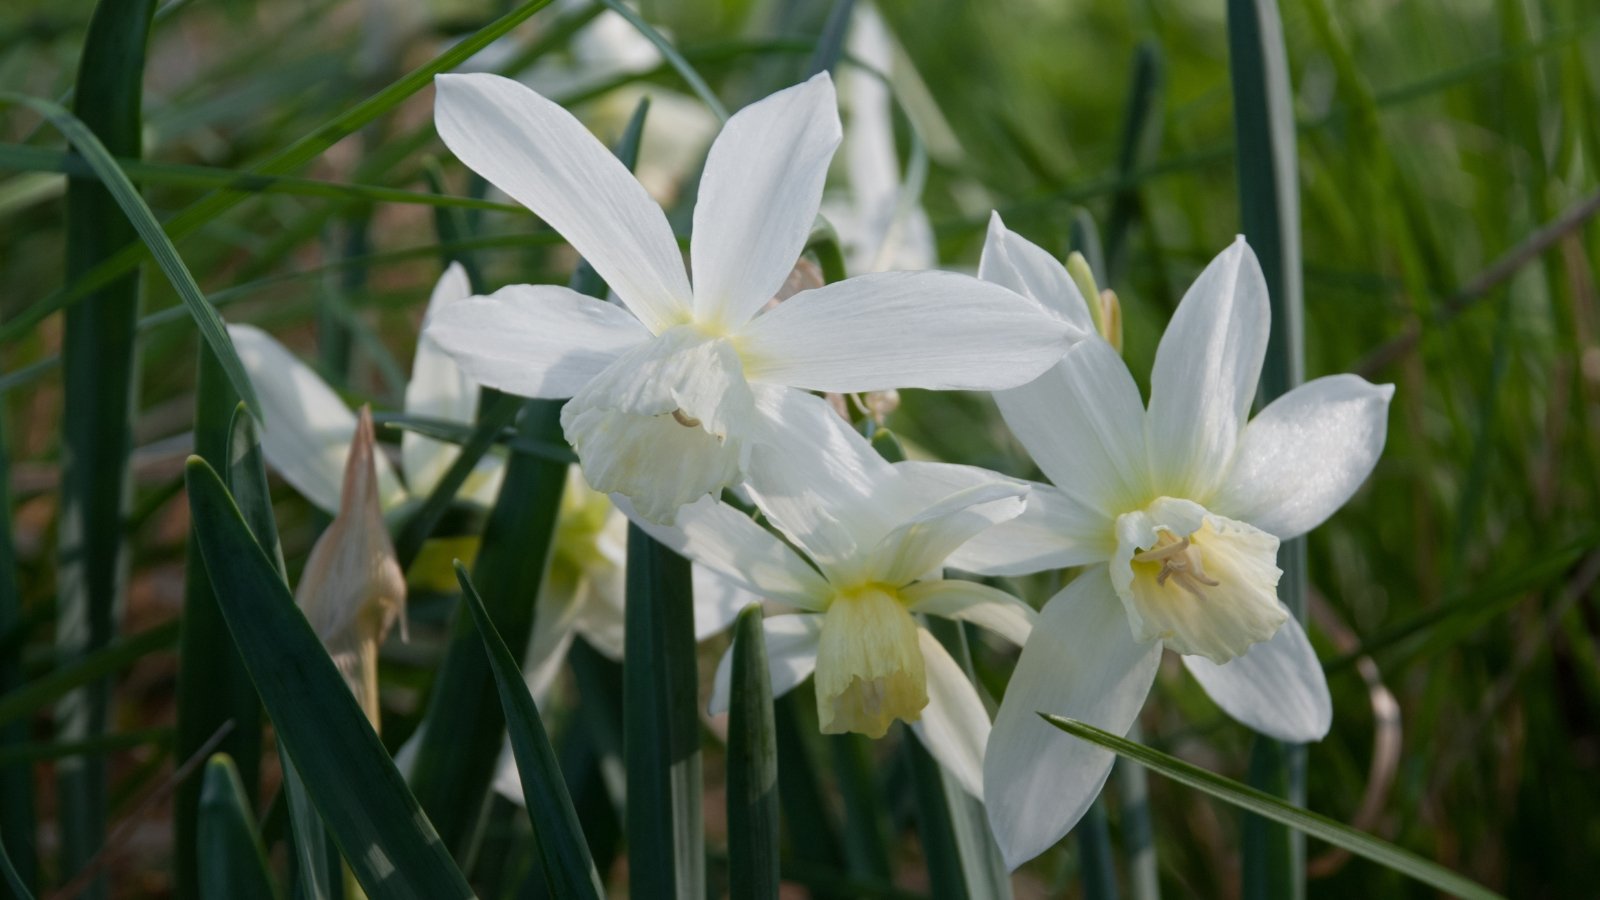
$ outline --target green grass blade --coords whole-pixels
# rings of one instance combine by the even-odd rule
[[[200,796],[198,846],[200,897],[236,900],[279,900],[280,894],[269,872],[265,852],[256,829],[245,787],[231,759],[225,754],[217,753],[207,762]]]
[[[834,0],[817,40],[815,50],[809,60],[805,74],[806,79],[824,71],[833,71],[842,58],[856,0]]]
[[[81,657],[109,644],[115,634],[124,598],[127,560],[124,536],[135,394],[135,331],[141,290],[136,274],[102,284],[66,317],[62,336],[63,380],[61,511],[58,562],[57,648],[68,658]],[[141,154],[142,80],[154,0],[102,0],[96,3],[85,38],[75,90],[75,107],[82,120],[55,103],[23,100],[55,123],[86,157],[110,159],[107,147],[130,158]],[[135,204],[143,206],[130,184],[103,175],[103,183],[69,183],[66,193],[65,274],[69,281],[98,266],[133,236],[118,209],[131,193]],[[56,766],[61,871],[76,874],[89,865],[104,844],[109,803],[107,766],[104,758],[73,758]],[[110,680],[96,681],[63,697],[56,710],[56,737],[66,740],[92,739],[108,730],[112,692]],[[102,873],[89,882],[83,895],[90,900],[106,898],[109,884]]]
[[[472,893],[316,636],[296,606],[273,561],[262,551],[220,479],[203,460],[191,458],[186,469],[191,511],[225,619],[280,738],[300,772],[308,792],[363,889],[374,900],[421,898],[455,900],[470,897]]]
[[[1242,809],[1338,847],[1391,869],[1446,893],[1468,900],[1495,900],[1499,895],[1460,875],[1404,849],[1316,813],[1288,803],[1279,798],[1087,724],[1064,717],[1042,715],[1044,719],[1067,733],[1105,748],[1171,779]]]
[[[0,696],[0,724],[7,723],[32,713],[67,693],[118,671],[149,654],[166,648],[175,643],[179,635],[179,623],[175,620],[130,636],[119,639],[91,654],[77,658],[9,693]]]
[[[1158,42],[1147,39],[1136,50],[1120,145],[1117,174],[1120,184],[1112,198],[1110,212],[1106,222],[1105,267],[1094,270],[1104,287],[1123,283],[1127,265],[1129,239],[1136,220],[1143,214],[1139,185],[1133,175],[1150,165],[1155,159],[1160,147],[1165,115],[1165,68],[1164,59]]]
[[[1079,850],[1078,868],[1085,900],[1116,900],[1120,896],[1117,882],[1115,860],[1110,837],[1110,830],[1103,802],[1097,799],[1074,828]]]
[[[743,898],[777,898],[779,894],[779,815],[777,789],[777,739],[761,609],[753,604],[739,615],[734,634],[727,755],[727,809],[731,896]]]
[[[113,161],[132,180],[140,184],[217,189],[250,193],[268,193],[374,203],[386,203],[493,211],[527,217],[532,215],[524,206],[476,198],[452,196],[439,191],[423,192],[366,184],[349,184],[316,179],[256,174],[249,171],[186,164],[156,163],[118,157]],[[0,170],[62,174],[78,178],[98,178],[93,165],[73,154],[29,145],[0,143]]]
[[[395,540],[396,554],[402,568],[408,568],[453,502],[461,487],[475,470],[478,462],[494,444],[497,438],[515,419],[523,404],[521,398],[496,394],[481,412],[478,420],[454,461],[424,501],[400,526]]]
[[[249,804],[256,798],[261,745],[260,702],[227,633],[192,526],[188,541],[184,604],[179,648],[177,732],[173,751],[179,760],[191,758],[227,721],[233,723],[218,750],[228,755]],[[209,347],[199,347],[194,435],[195,453],[219,470],[228,471],[234,410],[239,404]],[[174,808],[174,895],[179,898],[203,897],[199,876],[201,779],[190,779],[178,786]]]
[[[434,683],[410,780],[420,802],[438,824],[440,834],[460,859],[468,855],[485,803],[506,727],[494,679],[467,609],[456,610],[449,643]],[[489,598],[491,620],[510,645],[525,650],[534,625],[535,605],[551,553],[567,471],[566,464],[514,453],[508,462],[500,493],[487,521],[473,574]],[[505,395],[495,402],[511,401],[523,409],[518,434],[543,441],[560,440],[559,404],[552,401],[526,400]]]
[[[93,169],[103,186],[144,244],[185,304],[207,346],[215,353],[234,390],[259,418],[260,407],[246,373],[233,348],[221,318],[205,298],[193,276],[183,262],[169,236],[127,176],[117,165],[109,150],[88,126],[59,105],[35,98],[0,91],[0,101],[28,106],[51,121],[73,145]],[[137,302],[128,304],[126,330],[131,333],[137,320]],[[94,226],[105,231],[110,210],[102,210]],[[69,188],[69,205],[73,194],[74,182]],[[102,238],[106,246],[117,246]],[[114,240],[121,234],[106,235]],[[74,273],[85,270],[74,266]],[[128,355],[132,354],[130,337]],[[96,259],[108,258],[103,254]]]
[[[669,900],[705,897],[700,734],[690,563],[630,524],[626,568],[624,738],[627,781],[626,822],[629,870],[650,876],[632,885],[638,900]]]
[[[0,839],[0,873],[11,896],[16,900],[33,900],[33,896],[27,884],[19,873],[10,856],[4,841]]]
[[[271,176],[289,173],[400,104],[404,100],[431,85],[434,75],[452,70],[547,5],[553,0],[529,0],[461,41],[348,110],[336,116],[274,154],[253,169],[249,174]],[[0,340],[9,340],[32,329],[36,323],[57,310],[74,305],[90,293],[127,272],[144,259],[144,248],[129,236],[116,253],[66,287],[45,298],[0,330]],[[250,192],[217,191],[188,206],[165,224],[168,232],[174,240],[184,238],[250,196]]]
[[[725,123],[729,117],[729,113],[716,94],[677,48],[627,4],[619,0],[601,0],[606,6],[628,21],[630,25],[655,46],[671,66],[714,115]]]
[[[553,896],[565,898],[602,897],[603,892],[574,808],[538,710],[515,661],[495,627],[464,566],[456,562],[456,572],[463,591],[463,601],[480,636],[497,687],[522,782],[526,806],[543,870]]]
[[[1241,229],[1259,259],[1268,286],[1272,317],[1267,355],[1261,378],[1262,402],[1269,402],[1300,384],[1304,379],[1302,274],[1297,149],[1287,54],[1276,0],[1229,0],[1227,14],[1235,122]],[[1285,829],[1246,819],[1243,843],[1244,897],[1299,899],[1305,895],[1303,839]],[[1304,803],[1304,747],[1259,746],[1251,772],[1276,784],[1291,803]],[[1303,536],[1280,545],[1278,596],[1299,620],[1306,620],[1306,546]],[[1258,744],[1272,744],[1269,738],[1257,738]]]
[[[0,843],[8,848],[18,881],[25,885],[34,885],[37,871],[33,769],[26,763],[0,761]],[[6,441],[9,425],[4,409],[0,407],[0,635],[21,634],[27,629],[17,577],[17,563],[12,530],[10,451]],[[0,645],[0,697],[6,696],[23,685],[21,654]],[[30,728],[26,721],[14,721],[0,726],[0,760],[8,752],[25,746],[30,739]]]

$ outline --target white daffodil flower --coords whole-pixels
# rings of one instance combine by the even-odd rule
[[[1066,715],[1122,735],[1131,727],[1152,685],[1163,646],[1175,650],[1212,699],[1236,720],[1275,738],[1298,743],[1322,738],[1331,724],[1331,704],[1322,670],[1302,628],[1276,597],[1278,542],[1303,534],[1335,512],[1367,478],[1383,448],[1391,388],[1345,374],[1316,379],[1280,397],[1247,423],[1268,341],[1270,311],[1265,281],[1249,246],[1241,238],[1209,264],[1184,297],[1158,347],[1147,408],[1125,363],[1099,338],[1079,342],[1039,381],[995,395],[1002,415],[1053,485],[1034,485],[1023,516],[979,536],[951,558],[951,566],[989,574],[1018,574],[1077,566],[1089,567],[1046,604],[1009,684],[988,745],[984,776],[990,823],[1012,868],[1048,849],[1077,822],[1107,780],[1113,754],[1060,732],[1037,717],[1038,712]],[[983,276],[1026,292],[1071,323],[1089,321],[1084,300],[1062,266],[1042,250],[1007,230],[994,218],[979,270]]]
[[[527,656],[526,675],[534,698],[542,700],[558,672],[573,636],[581,635],[608,657],[620,661],[626,521],[605,496],[588,487],[575,467],[570,469]],[[266,460],[300,495],[330,514],[339,514],[346,469],[358,418],[329,385],[278,341],[252,325],[229,325],[230,336],[263,406],[262,448]],[[419,339],[404,400],[406,413],[466,426],[474,422],[480,390],[424,332]],[[371,453],[376,495],[384,513],[391,516],[426,497],[457,458],[459,447],[407,430],[400,441],[404,485],[383,452]],[[696,569],[698,639],[723,631],[749,598],[722,580]],[[492,452],[479,461],[458,497],[481,507],[493,506],[504,476],[505,458]],[[470,296],[467,276],[460,265],[451,265],[435,285],[426,316]],[[451,544],[438,560],[447,573],[450,556],[466,557],[475,549]],[[412,569],[429,568],[420,557]],[[444,589],[455,585],[451,574]]]
[[[463,162],[552,225],[620,297],[621,307],[550,285],[516,285],[450,305],[431,318],[429,333],[476,382],[527,397],[571,397],[561,421],[591,486],[627,497],[644,519],[669,524],[680,506],[739,482],[766,445],[785,441],[778,423],[761,414],[765,395],[794,388],[844,393],[906,387],[989,390],[1019,385],[1041,373],[1081,334],[1011,291],[951,272],[875,273],[800,293],[763,313],[799,259],[817,213],[826,170],[841,135],[832,83],[826,73],[742,109],[728,121],[709,152],[694,213],[693,290],[665,215],[628,170],[567,111],[516,82],[490,75],[438,76],[435,120],[440,136]]]
[[[958,664],[914,616],[937,615],[978,624],[1021,646],[1036,615],[1025,603],[997,589],[941,576],[945,558],[974,535],[1023,511],[1026,484],[997,477],[950,491],[939,477],[928,477],[940,464],[885,462],[820,399],[797,391],[776,396],[780,414],[807,437],[764,459],[748,489],[758,506],[798,551],[735,508],[708,496],[682,509],[673,527],[640,522],[655,538],[750,592],[796,611],[771,615],[763,622],[774,695],[781,695],[814,674],[820,726],[827,733],[857,732],[880,738],[895,719],[905,720],[928,749],[974,796],[981,796],[981,754],[991,724],[979,695]],[[718,667],[709,708],[713,715],[727,710],[732,650]]]
[[[843,66],[839,78],[845,125],[843,144],[848,191],[824,197],[823,211],[839,236],[850,272],[927,269],[938,265],[933,229],[921,204],[901,202],[904,185],[894,134],[890,88],[883,78],[894,69],[895,42],[881,15],[871,3],[861,3],[854,9],[846,47],[852,59],[861,64]]]

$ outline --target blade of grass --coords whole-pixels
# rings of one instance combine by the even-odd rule
[[[265,852],[256,829],[245,787],[233,762],[225,753],[212,755],[206,766],[200,795],[198,844],[200,897],[245,900],[278,900],[280,895],[269,871]]]
[[[539,712],[516,663],[494,625],[464,566],[458,560],[454,567],[463,592],[462,597],[480,637],[493,674],[505,716],[523,788],[527,812],[534,831],[534,840],[552,896],[566,898],[601,898],[604,894],[578,819]]]
[[[645,38],[651,42],[691,89],[720,121],[726,122],[729,117],[728,111],[705,81],[677,48],[628,5],[620,0],[602,0],[606,7],[617,13]]]
[[[358,703],[297,607],[272,560],[263,552],[221,480],[203,460],[192,457],[186,467],[191,513],[197,522],[202,551],[229,629],[284,746],[299,770],[309,794],[364,890],[371,898],[435,898],[462,900],[472,892],[390,759]]]
[[[117,639],[95,652],[72,660],[56,667],[50,673],[0,697],[0,723],[6,723],[33,713],[66,693],[114,673],[153,652],[164,649],[176,642],[179,635],[179,623],[174,620],[133,635]]]
[[[1227,11],[1230,68],[1234,105],[1241,228],[1260,262],[1268,289],[1272,315],[1267,354],[1261,377],[1261,400],[1267,403],[1299,385],[1304,379],[1302,278],[1296,136],[1286,49],[1276,0],[1229,0]],[[1244,897],[1294,900],[1304,897],[1304,844],[1298,833],[1246,816],[1242,838]],[[1304,749],[1257,737],[1251,765],[1252,784],[1274,787],[1293,804],[1304,804]],[[1306,617],[1306,545],[1303,537],[1282,543],[1277,559],[1282,572],[1277,596],[1302,623]]]
[[[356,105],[331,119],[269,157],[250,171],[254,175],[280,175],[294,170],[431,84],[434,75],[452,70],[547,5],[553,0],[529,0]],[[10,340],[32,329],[36,323],[55,311],[75,304],[92,292],[132,269],[144,259],[144,248],[129,237],[116,252],[92,270],[82,273],[75,281],[35,304],[0,330],[0,341]],[[188,206],[166,223],[167,232],[175,240],[186,237],[253,194],[236,191],[217,191]]]
[[[1402,848],[1266,793],[1087,724],[1069,718],[1040,714],[1047,722],[1076,737],[1089,741],[1180,783],[1254,814],[1349,851],[1444,892],[1468,900],[1495,900],[1499,895],[1458,874]]]
[[[1159,43],[1147,38],[1136,48],[1119,153],[1117,175],[1121,184],[1113,195],[1106,225],[1105,256],[1106,267],[1095,272],[1105,286],[1122,283],[1126,272],[1129,236],[1142,208],[1138,182],[1132,176],[1153,162],[1160,148],[1165,114],[1165,66]]]
[[[189,758],[225,721],[234,723],[220,750],[229,756],[248,803],[254,803],[260,760],[261,735],[259,699],[228,636],[192,527],[188,537],[184,603],[179,647],[177,733],[173,752],[180,758]],[[195,453],[219,470],[229,471],[233,415],[238,402],[213,354],[204,344],[199,349],[194,433]],[[191,779],[178,787],[173,814],[174,895],[180,899],[215,895],[202,893],[199,873],[201,781]]]
[[[57,649],[67,658],[80,658],[108,645],[116,633],[124,594],[126,564],[123,523],[129,491],[132,409],[136,392],[134,334],[140,291],[138,276],[131,274],[103,285],[66,317],[61,341],[64,362],[62,438],[64,452],[58,561]],[[154,0],[100,0],[91,17],[75,85],[77,117],[58,105],[40,101],[23,101],[54,122],[88,158],[110,159],[106,145],[125,156],[140,156],[142,79]],[[83,182],[69,185],[66,193],[65,276],[69,281],[94,268],[134,236],[129,227],[137,215],[118,216],[118,206],[128,204],[119,187],[143,205],[124,177],[119,186],[107,173],[102,184]],[[107,769],[104,758],[72,758],[57,765],[57,810],[62,872],[83,871],[104,845],[108,816]],[[64,740],[84,740],[107,731],[113,686],[103,678],[63,697],[56,707],[56,736]],[[87,900],[104,900],[110,886],[102,875],[85,884]]]
[[[630,524],[626,563],[624,737],[627,783],[626,829],[630,872],[649,873],[649,879],[633,886],[639,900],[670,900],[705,896],[701,767],[691,571],[689,562]]]
[[[0,726],[0,844],[9,849],[11,866],[15,867],[14,875],[21,885],[36,884],[37,870],[33,773],[31,765],[15,761],[4,762],[5,755],[26,746],[31,734],[27,721],[14,721]],[[10,490],[10,452],[6,438],[10,425],[4,408],[0,405],[0,636],[24,632],[26,627],[17,575],[17,562],[12,530],[12,508]],[[6,696],[23,685],[21,653],[0,645],[0,697]]]
[[[776,900],[779,894],[779,815],[777,791],[777,737],[760,606],[752,605],[741,612],[736,622],[733,647],[730,712],[727,751],[727,808],[731,897]]]
[[[816,47],[808,62],[804,77],[809,78],[824,71],[833,71],[842,57],[856,0],[835,0],[816,42]]]

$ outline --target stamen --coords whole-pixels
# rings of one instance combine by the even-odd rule
[[[672,410],[671,415],[677,423],[683,426],[692,428],[699,427],[702,423],[700,419],[687,415],[681,408]]]
[[[1208,576],[1204,570],[1202,556],[1189,537],[1177,539],[1170,532],[1162,531],[1155,547],[1134,554],[1133,561],[1144,563],[1161,563],[1161,568],[1156,577],[1157,584],[1164,587],[1169,580],[1198,599],[1205,599],[1202,587],[1219,587],[1220,582]]]

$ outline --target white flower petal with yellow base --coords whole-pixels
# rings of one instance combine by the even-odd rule
[[[520,84],[490,75],[439,76],[435,118],[443,141],[473,169],[547,221],[589,261],[643,326],[640,343],[623,349],[611,315],[606,330],[576,325],[565,307],[554,329],[531,312],[474,298],[445,308],[431,326],[439,343],[477,381],[525,396],[572,397],[562,423],[591,485],[629,497],[640,517],[670,525],[677,507],[745,481],[757,456],[787,440],[789,421],[765,415],[761,394],[795,387],[846,392],[913,386],[992,389],[1025,383],[1047,368],[1081,333],[1025,298],[967,276],[939,272],[895,273],[849,280],[796,294],[769,312],[757,314],[785,282],[813,225],[828,162],[839,140],[837,106],[830,77],[825,72],[740,110],[718,137],[703,174],[691,253],[695,284],[692,291],[664,215],[622,165],[569,113]]]
[[[1002,415],[1055,487],[1033,489],[1035,510],[989,530],[967,552],[1011,543],[1021,550],[950,561],[979,574],[1026,574],[1028,560],[1090,567],[1041,613],[1006,693],[989,747],[985,783],[992,823],[1004,855],[1013,867],[1045,850],[1075,824],[1104,781],[1111,756],[1037,722],[1035,712],[1061,713],[1124,734],[1143,699],[1162,647],[1173,649],[1223,710],[1250,727],[1285,740],[1315,740],[1327,732],[1332,710],[1325,679],[1305,634],[1277,598],[1279,538],[1300,534],[1329,516],[1369,475],[1382,449],[1390,389],[1348,375],[1321,379],[1286,395],[1248,424],[1270,325],[1265,283],[1254,255],[1241,239],[1217,257],[1185,295],[1157,351],[1148,410],[1118,353],[1099,336],[1074,345],[1051,371],[1028,385],[995,395]],[[1068,274],[994,220],[982,271],[1055,309],[1075,311],[1083,300]],[[1101,701],[1084,695],[1085,686],[1106,692]],[[1039,532],[1059,528],[1055,547]]]

